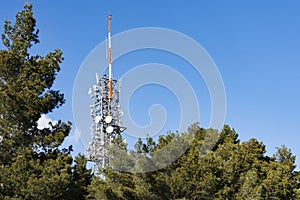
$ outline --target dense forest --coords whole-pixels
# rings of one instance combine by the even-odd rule
[[[64,148],[60,147],[65,138],[69,135],[72,123],[59,120],[57,124],[50,124],[49,128],[39,129],[37,122],[41,115],[51,112],[63,105],[65,101],[64,96],[60,91],[53,90],[52,87],[63,59],[61,50],[57,49],[44,56],[38,55],[30,55],[29,51],[32,46],[39,43],[35,20],[32,9],[32,4],[25,4],[23,10],[17,13],[15,22],[5,21],[2,42],[6,49],[0,50],[0,199],[28,200],[67,199],[133,199],[149,200],[166,199],[263,199],[300,199],[300,176],[295,164],[295,157],[287,147],[281,146],[273,156],[267,156],[264,144],[254,139],[247,141],[240,141],[234,129],[225,124],[221,132],[211,129],[201,128],[198,123],[192,124],[185,133],[168,133],[162,136],[156,141],[149,137],[145,140],[138,139],[134,150],[127,150],[126,144],[122,142],[121,136],[113,143],[126,155],[120,159],[115,159],[110,168],[104,169],[101,176],[94,176],[91,170],[87,169],[87,161],[84,155],[79,154],[74,159],[71,155],[72,147]],[[157,154],[169,144],[174,141],[178,144],[186,144],[186,151],[172,163],[162,168],[159,162],[154,162]],[[140,157],[147,158],[146,165],[157,167],[158,170],[151,170],[143,172],[145,162],[140,162]],[[176,145],[165,154],[165,159],[170,158],[177,150]],[[132,168],[128,171],[117,171],[124,163]],[[186,141],[191,135],[194,140]],[[209,139],[217,138],[216,142]],[[213,148],[203,148],[209,145]]]

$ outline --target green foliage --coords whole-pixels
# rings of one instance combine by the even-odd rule
[[[75,164],[73,167],[72,180],[71,185],[69,185],[65,199],[67,200],[71,200],[75,199],[78,200],[85,199],[85,198],[88,194],[88,188],[87,188],[90,184],[92,180],[91,170],[87,170],[86,167],[87,161],[83,155],[79,154],[75,159]]]
[[[25,4],[23,10],[17,13],[16,20],[14,24],[8,21],[4,22],[4,32],[2,35],[2,41],[6,49],[0,51],[0,135],[1,139],[0,146],[0,199],[39,199],[43,200],[52,199],[83,199],[87,193],[87,186],[91,182],[90,171],[86,169],[86,159],[80,154],[75,160],[75,164],[72,168],[73,159],[70,154],[72,149],[71,145],[68,149],[60,149],[59,147],[70,132],[71,126],[71,122],[65,123],[60,120],[55,124],[50,124],[50,128],[38,129],[37,122],[41,115],[48,113],[59,107],[65,102],[63,94],[56,90],[51,89],[57,74],[60,70],[60,65],[63,59],[61,50],[57,49],[49,53],[45,56],[35,55],[33,56],[29,54],[29,49],[35,44],[39,42],[38,37],[38,30],[35,30],[36,21],[33,15],[31,4]]]
[[[226,124],[219,134],[215,130],[199,128],[199,124],[192,124],[187,133],[179,134],[169,133],[159,138],[157,143],[153,142],[152,138],[147,138],[145,143],[140,139],[136,142],[135,149],[136,150],[129,152],[137,157],[141,154],[147,154],[152,166],[151,160],[155,160],[155,153],[167,147],[172,141],[181,142],[188,141],[183,139],[191,135],[194,139],[185,153],[181,156],[176,161],[160,170],[146,173],[137,173],[141,167],[138,159],[133,164],[132,173],[127,173],[111,171],[104,173],[105,179],[94,177],[93,183],[89,188],[90,193],[88,199],[174,199],[221,199],[242,199],[299,199],[299,173],[295,169],[295,157],[290,150],[283,146],[277,149],[277,153],[272,157],[265,156],[266,151],[263,143],[253,139],[246,142],[239,142],[237,133]],[[162,157],[168,159],[170,155],[167,154]],[[171,148],[169,152],[176,150],[176,148]],[[211,151],[206,148],[211,146]]]
[[[57,146],[60,144],[62,139],[68,135],[70,124],[60,123],[52,130],[37,130],[37,121],[42,114],[50,112],[64,103],[64,96],[58,91],[50,89],[60,68],[59,64],[63,61],[61,50],[57,49],[44,57],[38,55],[30,56],[28,52],[33,43],[38,43],[37,32],[35,29],[35,19],[34,19],[31,5],[26,4],[23,11],[19,12],[16,16],[16,21],[13,26],[9,21],[5,21],[4,32],[2,35],[3,43],[7,48],[6,50],[0,50],[0,110],[1,116],[0,121],[4,143],[8,143],[17,142],[13,145],[19,148],[31,146],[32,147],[43,147],[40,140],[56,132],[57,134]],[[45,140],[51,140],[50,138]]]

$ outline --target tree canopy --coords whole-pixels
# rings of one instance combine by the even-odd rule
[[[277,149],[276,155],[270,156],[265,156],[266,151],[264,144],[254,139],[244,142],[238,141],[238,136],[235,130],[226,125],[220,133],[217,142],[212,149],[204,155],[200,152],[203,144],[204,138],[210,134],[216,133],[216,130],[199,128],[198,124],[192,125],[194,133],[194,140],[185,153],[173,163],[166,168],[156,171],[145,173],[128,173],[112,171],[108,169],[104,171],[106,178],[105,180],[94,178],[90,187],[88,199],[147,199],[151,200],[158,199],[229,199],[299,199],[299,172],[295,170],[295,157],[287,147],[283,146]],[[172,140],[190,133],[176,134],[170,133],[160,137],[157,144],[149,143],[149,138],[143,143],[140,139],[137,143],[134,153],[138,154],[142,152],[147,153],[149,148],[154,151],[167,145]]]

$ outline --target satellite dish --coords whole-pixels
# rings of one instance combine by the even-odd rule
[[[90,95],[92,95],[92,88],[89,88],[88,93]]]
[[[120,127],[120,131],[122,132],[126,130],[126,128],[124,127]]]
[[[95,118],[95,122],[98,123],[100,122],[101,118],[101,116],[96,116]]]
[[[110,134],[111,133],[113,132],[114,128],[112,126],[108,126],[106,129],[106,132]]]
[[[112,119],[113,119],[112,116],[106,116],[105,119],[106,124],[107,123],[111,123]]]

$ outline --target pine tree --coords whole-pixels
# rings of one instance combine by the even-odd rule
[[[84,188],[89,182],[88,178],[89,176],[88,172],[84,170],[85,160],[81,157],[77,158],[75,168],[72,168],[71,146],[67,149],[60,149],[60,146],[70,131],[71,127],[71,122],[65,123],[60,120],[55,124],[50,124],[50,128],[38,129],[37,121],[42,114],[46,114],[61,106],[65,102],[63,94],[56,90],[51,89],[57,74],[60,70],[60,65],[63,60],[61,51],[57,49],[49,53],[45,56],[35,55],[30,55],[30,48],[35,44],[39,43],[38,36],[38,30],[35,29],[36,21],[33,16],[32,5],[26,3],[23,10],[16,14],[16,20],[14,24],[7,20],[4,24],[4,32],[2,35],[2,41],[6,49],[0,50],[0,136],[1,140],[0,145],[0,199],[69,199],[69,191],[75,187],[79,188],[80,193],[86,190],[79,185],[82,184]],[[83,198],[83,194],[78,194]]]

